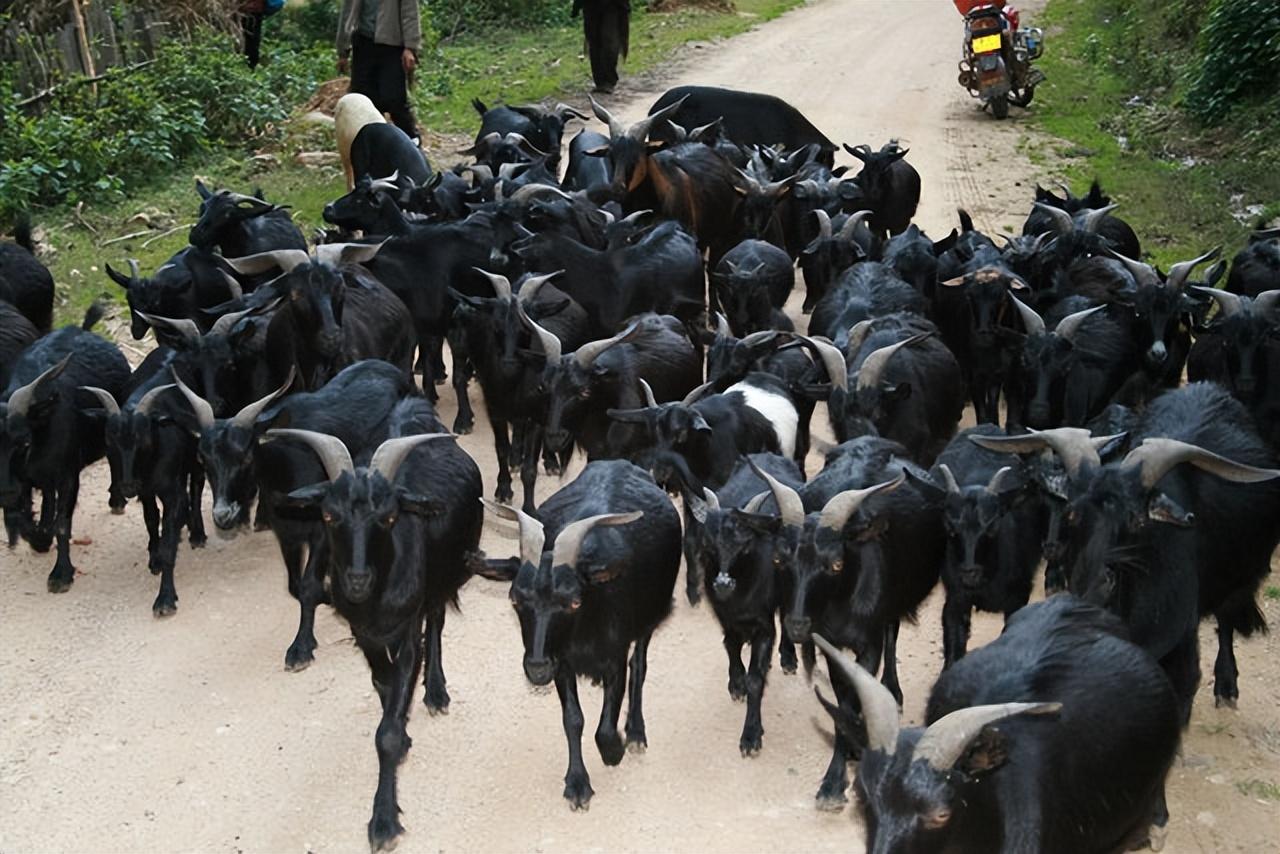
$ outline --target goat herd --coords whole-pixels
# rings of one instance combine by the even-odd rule
[[[24,234],[0,248],[0,490],[9,542],[57,552],[48,590],[72,586],[71,525],[82,468],[105,455],[111,468],[110,508],[141,502],[158,617],[176,612],[174,569],[183,527],[193,548],[206,541],[201,499],[208,478],[218,530],[271,529],[302,615],[285,667],[311,663],[315,607],[330,603],[349,623],[383,706],[375,740],[380,769],[368,835],[375,851],[400,835],[395,770],[411,745],[405,727],[420,668],[429,712],[449,706],[440,645],[446,609],[472,574],[510,584],[529,682],[557,687],[570,756],[563,795],[576,810],[594,794],[582,758],[578,675],[603,683],[604,705],[594,741],[607,765],[646,745],[642,700],[650,636],[669,614],[682,556],[690,603],[706,596],[724,633],[730,695],[747,701],[740,753],[762,750],[761,702],[776,640],[783,671],[813,667],[820,648],[831,670],[836,741],[817,805],[841,809],[851,760],[870,851],[1104,852],[1158,841],[1168,817],[1163,786],[1200,679],[1197,624],[1217,618],[1214,699],[1234,707],[1238,695],[1233,640],[1266,628],[1256,597],[1280,533],[1280,397],[1268,374],[1280,368],[1280,232],[1259,232],[1227,269],[1215,250],[1163,273],[1139,260],[1140,242],[1096,184],[1082,197],[1039,190],[1022,235],[997,244],[960,212],[960,228],[935,243],[912,224],[921,184],[898,145],[845,147],[862,168],[834,167],[837,148],[785,102],[747,93],[683,86],[630,126],[591,102],[608,134],[580,131],[561,179],[558,154],[571,107],[484,107],[471,163],[436,173],[396,127],[340,107],[338,129],[354,186],[323,213],[335,229],[311,249],[286,210],[255,196],[204,188],[190,244],[149,276],[106,269],[127,295],[135,339],[152,329],[158,345],[134,371],[116,346],[91,332],[98,307],[79,324],[50,332],[53,283]],[[941,577],[945,666],[929,697],[926,728],[901,728],[895,640]],[[472,429],[467,382],[478,379],[495,437],[496,500],[483,499],[482,473],[434,414],[447,339],[458,406],[454,434]],[[806,481],[811,415],[822,400],[837,442]],[[487,556],[478,550],[486,509],[494,525],[518,527],[518,555]],[[1004,614],[1005,634],[966,657],[972,609]],[[537,469],[561,474],[577,448],[589,461],[576,478],[535,507]],[[783,312],[798,260],[806,287],[807,336]],[[1027,606],[1041,560],[1050,599]],[[973,402],[979,426],[956,432],[965,403]],[[523,481],[521,509],[513,505],[512,471]]]

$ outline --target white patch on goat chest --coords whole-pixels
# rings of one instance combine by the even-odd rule
[[[798,423],[798,414],[792,401],[785,395],[743,382],[739,382],[728,388],[725,393],[740,392],[743,396],[745,405],[757,411],[773,425],[782,455],[789,458],[794,455]]]

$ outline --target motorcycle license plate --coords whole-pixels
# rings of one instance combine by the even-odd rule
[[[1001,38],[1000,34],[986,35],[988,36],[975,37],[972,42],[973,53],[978,54],[999,51],[1001,47]]]

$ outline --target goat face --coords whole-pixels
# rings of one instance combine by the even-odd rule
[[[31,435],[25,416],[15,413],[10,414],[8,403],[0,403],[0,506],[8,510],[18,509],[22,490],[22,471],[27,449],[30,445]]]
[[[140,492],[141,482],[140,469],[144,461],[150,458],[155,444],[155,423],[149,415],[129,409],[117,414],[108,416],[105,425],[105,437],[108,461],[113,481],[119,486],[125,498],[136,498]]]
[[[708,514],[697,551],[697,559],[709,584],[710,595],[715,601],[726,602],[736,593],[752,590],[761,573],[777,571],[781,560],[768,546],[780,528],[781,520],[775,516],[747,512],[735,508],[727,511],[712,510]]]
[[[223,190],[203,197],[200,207],[199,221],[190,229],[189,240],[192,245],[209,251],[217,244],[223,231],[230,225],[275,210],[274,206],[258,198],[245,196],[227,190]]]
[[[571,447],[573,437],[594,397],[601,391],[609,372],[606,367],[598,364],[583,367],[570,355],[565,355],[557,362],[548,362],[543,372],[540,392],[547,394],[549,401],[545,439],[549,450],[562,451]]]
[[[323,359],[332,360],[340,356],[343,342],[341,323],[345,299],[346,285],[340,272],[326,265],[311,264],[290,273],[288,295],[290,310],[304,337],[314,342],[318,353]]]
[[[216,527],[222,531],[231,531],[248,522],[250,505],[256,492],[254,468],[257,429],[235,425],[229,421],[220,421],[198,433],[198,455],[207,475],[214,501],[212,515]]]
[[[1144,348],[1144,361],[1149,368],[1156,369],[1164,367],[1169,356],[1171,347],[1181,328],[1181,319],[1195,307],[1188,297],[1175,288],[1164,285],[1149,285],[1137,288],[1133,298],[1133,309],[1136,325],[1135,334],[1140,346]]]
[[[368,176],[363,176],[357,181],[353,190],[324,207],[322,214],[324,221],[345,230],[374,229],[379,221],[386,191],[373,188],[373,179]]]
[[[948,534],[950,557],[949,564],[956,569],[960,584],[972,589],[980,588],[995,567],[982,565],[979,551],[986,545],[995,543],[999,535],[1001,523],[1014,501],[1016,492],[991,493],[985,486],[967,486],[958,493],[949,493],[944,503],[943,518]]]

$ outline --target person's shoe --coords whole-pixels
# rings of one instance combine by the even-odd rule
[[[612,94],[615,89],[615,84],[596,84],[593,89],[593,93],[608,94]]]

